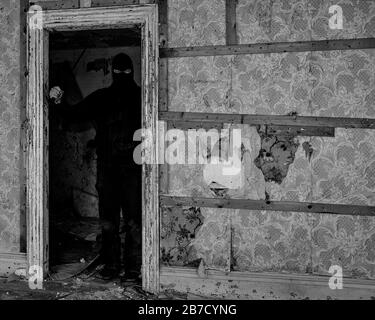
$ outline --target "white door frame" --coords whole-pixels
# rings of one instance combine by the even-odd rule
[[[142,281],[144,290],[155,293],[159,292],[159,217],[157,147],[158,138],[157,129],[158,101],[158,21],[157,6],[153,4],[146,4],[119,7],[93,8],[41,11],[41,7],[35,6],[31,7],[28,13],[28,72],[26,124],[27,158],[26,174],[27,178],[26,192],[27,236],[27,252],[28,270],[33,266],[39,268],[40,276],[44,278],[47,274],[49,269],[48,218],[49,213],[48,206],[48,95],[49,85],[48,80],[49,32],[58,31],[124,28],[134,25],[141,27],[142,33],[142,127],[152,135],[143,134],[142,141],[144,147],[143,152],[146,161],[142,166]]]

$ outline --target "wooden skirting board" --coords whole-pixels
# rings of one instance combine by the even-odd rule
[[[161,267],[160,272],[160,277],[161,291],[174,291],[207,297],[226,299],[265,299],[269,300],[288,299],[309,299],[313,300],[322,299],[375,299],[375,280],[365,280],[359,279],[343,278],[343,289],[339,289],[333,290],[329,288],[329,281],[330,275],[324,276],[272,273],[230,272],[224,272],[211,270],[207,270],[204,276],[198,274],[197,269],[192,268],[174,267]]]
[[[27,263],[27,257],[26,253],[0,253],[0,276],[6,276],[6,277],[12,274],[18,269],[26,269]]]

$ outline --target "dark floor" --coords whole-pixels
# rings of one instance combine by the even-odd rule
[[[120,285],[115,282],[107,282],[107,283],[96,281],[84,281],[79,278],[77,278],[64,282],[46,281],[43,290],[31,290],[28,285],[28,281],[7,281],[7,279],[0,279],[0,300],[143,300],[158,299],[155,296],[148,294],[141,289],[137,284],[131,283],[127,285]]]
[[[11,278],[0,278],[0,300],[178,300],[197,299],[197,296],[182,294],[175,292],[162,293],[157,296],[143,291],[140,285],[134,282],[120,283],[120,280],[108,282],[97,279],[83,280],[78,277],[64,281],[45,281],[43,290],[31,290],[26,280],[13,279]]]
[[[56,266],[66,264],[77,263],[83,260],[85,261],[89,261],[93,260],[100,250],[100,241],[101,229],[99,219],[93,218],[69,218],[71,219],[52,220],[50,224],[50,266]]]
[[[101,279],[98,275],[103,266],[99,258],[101,227],[98,219],[92,218],[67,219],[51,221],[50,230],[50,273],[43,286],[43,290],[31,290],[26,279],[14,274],[7,278],[0,278],[0,300],[172,300],[176,299],[183,300],[187,299],[187,294],[169,293],[156,296],[143,291],[140,278],[136,281],[121,281],[120,277],[109,281]]]
[[[70,218],[72,219],[55,220],[51,221],[50,230],[50,273],[43,286],[44,290],[30,290],[27,280],[21,276],[12,275],[7,278],[0,278],[0,300],[173,300],[202,299],[206,298],[190,294],[181,294],[173,291],[165,292],[157,296],[148,293],[142,290],[141,279],[134,281],[121,281],[120,277],[109,281],[101,279],[98,275],[103,266],[99,258],[101,227],[98,219],[92,218]]]

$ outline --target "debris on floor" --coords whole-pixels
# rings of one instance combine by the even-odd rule
[[[52,272],[60,272],[65,269],[71,270],[73,273],[83,268],[98,255],[100,248],[101,227],[99,219],[95,218],[73,218],[71,219],[52,220],[50,228],[53,235],[50,240],[50,261]],[[75,266],[77,270],[73,270]]]
[[[30,290],[27,280],[14,280],[10,282],[5,278],[0,278],[0,300],[204,300],[212,298],[189,293],[183,293],[172,290],[167,290],[157,295],[152,294],[144,291],[141,284],[135,281],[122,282],[118,279],[107,281],[92,277],[89,279],[84,278],[82,273],[82,276],[77,276],[64,281],[48,280],[44,281],[44,290]]]
[[[74,218],[61,221],[51,221],[51,228],[53,236],[50,249],[51,259],[50,274],[43,284],[44,290],[33,290],[29,288],[25,269],[18,270],[7,278],[0,278],[0,300],[184,300],[188,299],[188,295],[175,292],[162,293],[158,296],[144,291],[140,280],[126,279],[123,275],[109,281],[100,278],[99,273],[103,267],[99,257],[101,228],[99,219],[91,218],[80,219]]]
[[[59,265],[53,266],[51,269],[51,273],[50,278],[53,280],[58,280],[60,281],[69,279],[81,273],[87,268],[88,264],[87,262],[83,263],[80,262],[76,263],[70,263]]]
[[[45,281],[43,290],[31,290],[28,286],[28,282],[24,280],[20,280],[8,282],[6,278],[0,278],[0,300],[158,300],[158,297],[142,290],[141,285],[135,282],[131,283],[121,284],[119,280],[115,281],[107,282],[96,279],[84,280],[77,277],[64,281],[53,281],[51,280]]]

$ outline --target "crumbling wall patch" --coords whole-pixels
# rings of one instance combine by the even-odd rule
[[[257,130],[261,138],[261,148],[258,157],[254,160],[254,164],[262,171],[266,182],[273,181],[279,184],[281,184],[284,179],[287,175],[290,164],[294,161],[296,152],[300,144],[294,135],[286,135],[284,136],[268,134],[267,131],[267,126],[258,126]]]

